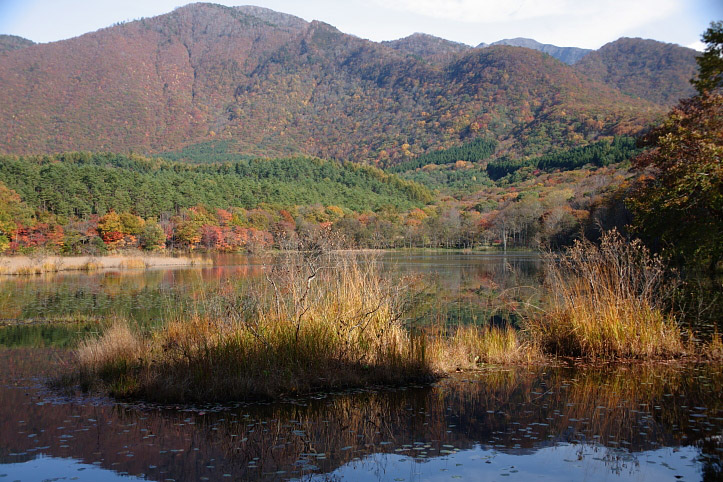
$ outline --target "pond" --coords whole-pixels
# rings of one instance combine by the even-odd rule
[[[251,277],[261,277],[269,265],[277,261],[276,256],[267,258],[227,255],[216,257],[214,266],[195,268],[160,268],[144,270],[110,270],[87,273],[69,272],[51,273],[39,276],[0,276],[0,323],[12,323],[34,321],[78,320],[114,316],[129,318],[142,323],[148,323],[171,316],[197,300],[200,293],[205,293],[224,283]],[[503,290],[513,286],[538,284],[536,278],[540,265],[539,255],[533,253],[517,253],[509,255],[467,255],[453,252],[440,254],[409,254],[387,253],[378,258],[384,269],[401,274],[417,274],[434,278],[434,282],[445,290],[458,296],[481,289]]]
[[[67,367],[70,346],[88,329],[88,324],[48,325],[40,321],[82,316],[101,317],[119,313],[145,323],[164,316],[164,309],[190,302],[199,288],[243,276],[261,276],[265,260],[230,257],[212,268],[81,274],[58,274],[48,277],[3,279],[0,283],[2,318],[38,322],[27,326],[1,329],[0,370],[0,480],[386,480],[390,481],[457,480],[720,480],[723,454],[723,372],[718,365],[646,364],[500,368],[454,374],[432,385],[327,393],[275,403],[193,407],[114,402],[106,398],[60,393],[48,388],[45,380]],[[467,299],[486,291],[500,292],[538,283],[539,260],[535,255],[391,254],[382,259],[388,270],[431,276],[454,298]]]

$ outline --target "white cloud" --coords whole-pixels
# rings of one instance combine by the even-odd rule
[[[617,18],[629,18],[638,13],[644,13],[640,18],[649,19],[653,16],[664,16],[679,3],[673,0],[609,0],[590,1],[570,0],[507,0],[503,1],[495,0],[372,0],[383,7],[431,17],[448,19],[463,22],[485,23],[517,21],[547,17],[577,17],[582,18],[598,15],[613,16]]]
[[[634,36],[644,26],[678,14],[684,6],[680,0],[552,0],[545,1],[529,0],[373,0],[379,7],[441,22],[450,22],[459,25],[460,32],[472,28],[477,32],[477,39],[458,39],[469,42],[488,42],[511,37],[530,37],[542,42],[565,46],[596,48],[621,36]]]
[[[699,40],[690,44],[686,45],[686,47],[702,52],[706,49],[706,44]]]

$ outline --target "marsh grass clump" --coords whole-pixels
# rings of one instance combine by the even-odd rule
[[[128,323],[117,319],[107,328],[99,338],[87,339],[81,342],[76,350],[77,358],[80,369],[78,378],[84,388],[89,388],[96,378],[108,382],[108,390],[113,393],[120,393],[135,389],[138,381],[134,379],[133,374],[138,371],[149,353],[149,345],[145,340],[132,331]]]
[[[502,326],[487,325],[479,326],[475,325],[459,326],[449,334],[437,334],[429,344],[428,352],[430,360],[437,369],[444,371],[449,371],[455,369],[474,369],[483,364],[524,364],[543,359],[543,355],[531,341],[525,339],[524,333],[508,324]]]
[[[659,358],[680,356],[685,352],[680,330],[674,315],[666,305],[670,300],[676,287],[675,279],[669,276],[664,263],[659,257],[651,255],[647,248],[638,240],[628,242],[615,230],[603,235],[599,246],[587,241],[580,241],[560,255],[549,255],[546,261],[546,287],[550,297],[544,315],[527,318],[526,329],[546,352],[561,355],[595,358]]]
[[[100,260],[91,257],[84,261],[78,268],[81,271],[95,271],[99,270],[103,268],[102,262]]]
[[[249,281],[239,288],[229,286],[222,292],[203,300],[197,313],[167,322],[163,327],[144,335],[132,332],[127,326],[113,326],[99,338],[86,341],[78,350],[80,385],[107,389],[116,396],[131,396],[160,401],[187,402],[275,398],[314,391],[373,385],[406,383],[432,379],[433,373],[426,362],[424,342],[410,334],[402,324],[406,308],[404,283],[383,278],[375,261],[360,262],[354,258],[329,256],[312,260],[302,255],[290,255],[283,263],[272,268],[263,279]]]
[[[699,350],[703,358],[712,361],[723,361],[723,336],[716,330],[708,341],[703,343]]]
[[[131,257],[123,259],[119,262],[119,268],[126,269],[145,269],[148,267],[144,259],[139,257]]]

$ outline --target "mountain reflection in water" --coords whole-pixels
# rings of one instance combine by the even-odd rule
[[[57,372],[69,355],[66,350],[41,348],[8,348],[0,350],[0,473],[20,480],[39,480],[32,463],[59,461],[57,477],[78,477],[85,466],[152,480],[254,480],[258,479],[371,480],[535,479],[562,480],[720,480],[723,449],[723,373],[715,366],[634,365],[575,368],[497,369],[455,375],[432,386],[376,391],[356,391],[282,403],[204,407],[156,407],[139,404],[115,404],[106,399],[61,396],[43,387],[43,377]]]

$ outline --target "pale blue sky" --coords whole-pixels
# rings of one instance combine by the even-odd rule
[[[527,37],[561,46],[597,48],[622,36],[650,38],[700,48],[699,37],[711,21],[723,19],[723,0],[429,0],[246,0],[213,2],[228,5],[253,4],[296,15],[307,20],[322,20],[347,33],[377,41],[400,38],[416,32],[423,32],[472,45],[506,38]],[[174,0],[0,0],[0,33],[18,35],[41,43],[73,37],[123,21],[162,14],[190,2]]]

